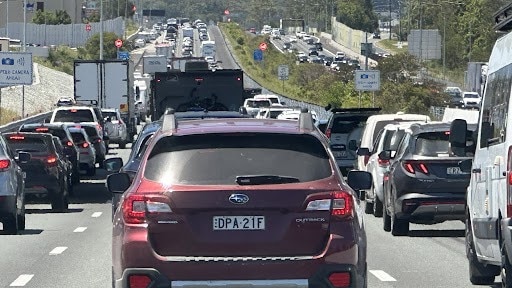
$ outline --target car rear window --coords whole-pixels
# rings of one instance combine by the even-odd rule
[[[23,127],[18,131],[22,132],[26,132],[45,133],[49,133],[57,137],[62,141],[63,140],[68,140],[66,133],[63,129],[58,128],[40,127],[26,128],[28,127]]]
[[[95,138],[99,137],[96,128],[89,126],[82,126],[82,127],[86,132],[89,138]]]
[[[84,142],[85,142],[85,138],[83,134],[80,132],[71,132],[72,138],[73,136],[73,142],[74,140],[75,144],[80,144]]]
[[[108,117],[112,118],[111,119],[111,121],[115,121],[119,120],[117,118],[117,113],[115,112],[106,112],[102,111],[102,114],[105,119]]]
[[[266,100],[248,100],[247,105],[251,108],[269,107],[271,106],[271,102],[270,102]]]
[[[12,135],[7,137],[6,137],[9,147],[14,151],[19,152],[17,151],[34,152],[48,152],[49,148],[45,142],[42,138],[28,137],[16,135]]]
[[[235,134],[215,134],[180,136],[171,136],[160,139],[155,145],[149,155],[145,168],[144,176],[148,179],[159,182],[188,185],[236,185],[237,176],[260,175],[283,176],[297,178],[299,182],[306,182],[326,178],[333,174],[328,155],[322,143],[312,135],[298,135],[255,133],[237,133]],[[215,163],[219,165],[211,165]]]
[[[449,155],[449,132],[442,131],[440,132],[430,132],[418,134],[415,138],[415,155],[424,156],[428,156],[435,157],[445,155]]]
[[[338,117],[334,118],[333,123],[331,129],[331,133],[334,133],[347,134],[351,132],[355,129],[364,127],[368,116],[356,116],[352,117]]]
[[[68,110],[57,110],[55,116],[53,120],[53,122],[76,122],[74,123],[83,122],[95,122],[94,118],[93,113],[91,110],[87,109],[70,109]]]

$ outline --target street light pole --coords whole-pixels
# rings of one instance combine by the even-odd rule
[[[104,46],[103,32],[103,0],[100,0],[100,56],[100,60],[103,60],[103,50]]]
[[[26,16],[27,0],[24,0],[23,7],[23,42],[22,51],[25,52],[26,52]],[[26,117],[25,116],[25,85],[22,85],[22,118]]]
[[[6,3],[6,14],[7,12],[6,21],[6,35],[8,39],[9,37],[9,30],[8,26],[9,22],[9,0],[7,0]]]
[[[392,38],[391,36],[392,32],[391,27],[392,29],[392,4],[391,0],[389,0],[389,40],[393,39]]]

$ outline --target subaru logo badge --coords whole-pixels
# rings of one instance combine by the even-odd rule
[[[248,202],[249,201],[249,197],[247,195],[243,194],[231,194],[228,200],[234,204],[244,204]]]

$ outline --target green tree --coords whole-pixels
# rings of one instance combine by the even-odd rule
[[[372,2],[369,0],[345,0],[343,1],[338,1],[337,4],[338,12],[337,16],[337,20],[354,29],[358,30],[362,30],[368,32],[373,32],[378,26],[378,20],[377,16],[374,12]]]
[[[56,21],[55,14],[51,12],[47,11],[37,10],[34,14],[33,19],[32,17],[32,22],[36,24],[48,24],[53,25]]]
[[[103,59],[117,59],[117,49],[114,44],[115,40],[121,38],[114,33],[110,32],[104,32],[104,40]],[[100,34],[98,33],[91,37],[88,41],[85,46],[86,52],[87,50],[88,58],[93,59],[99,59],[100,49]],[[123,49],[123,47],[120,48]],[[124,47],[124,42],[123,45]]]

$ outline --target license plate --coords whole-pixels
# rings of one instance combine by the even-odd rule
[[[213,230],[265,230],[265,216],[213,216]]]
[[[468,174],[464,172],[459,168],[461,167],[448,167],[447,170],[447,174],[451,175],[466,174]]]
[[[347,151],[333,151],[333,153],[336,159],[337,158],[343,158],[347,157],[346,152]]]

